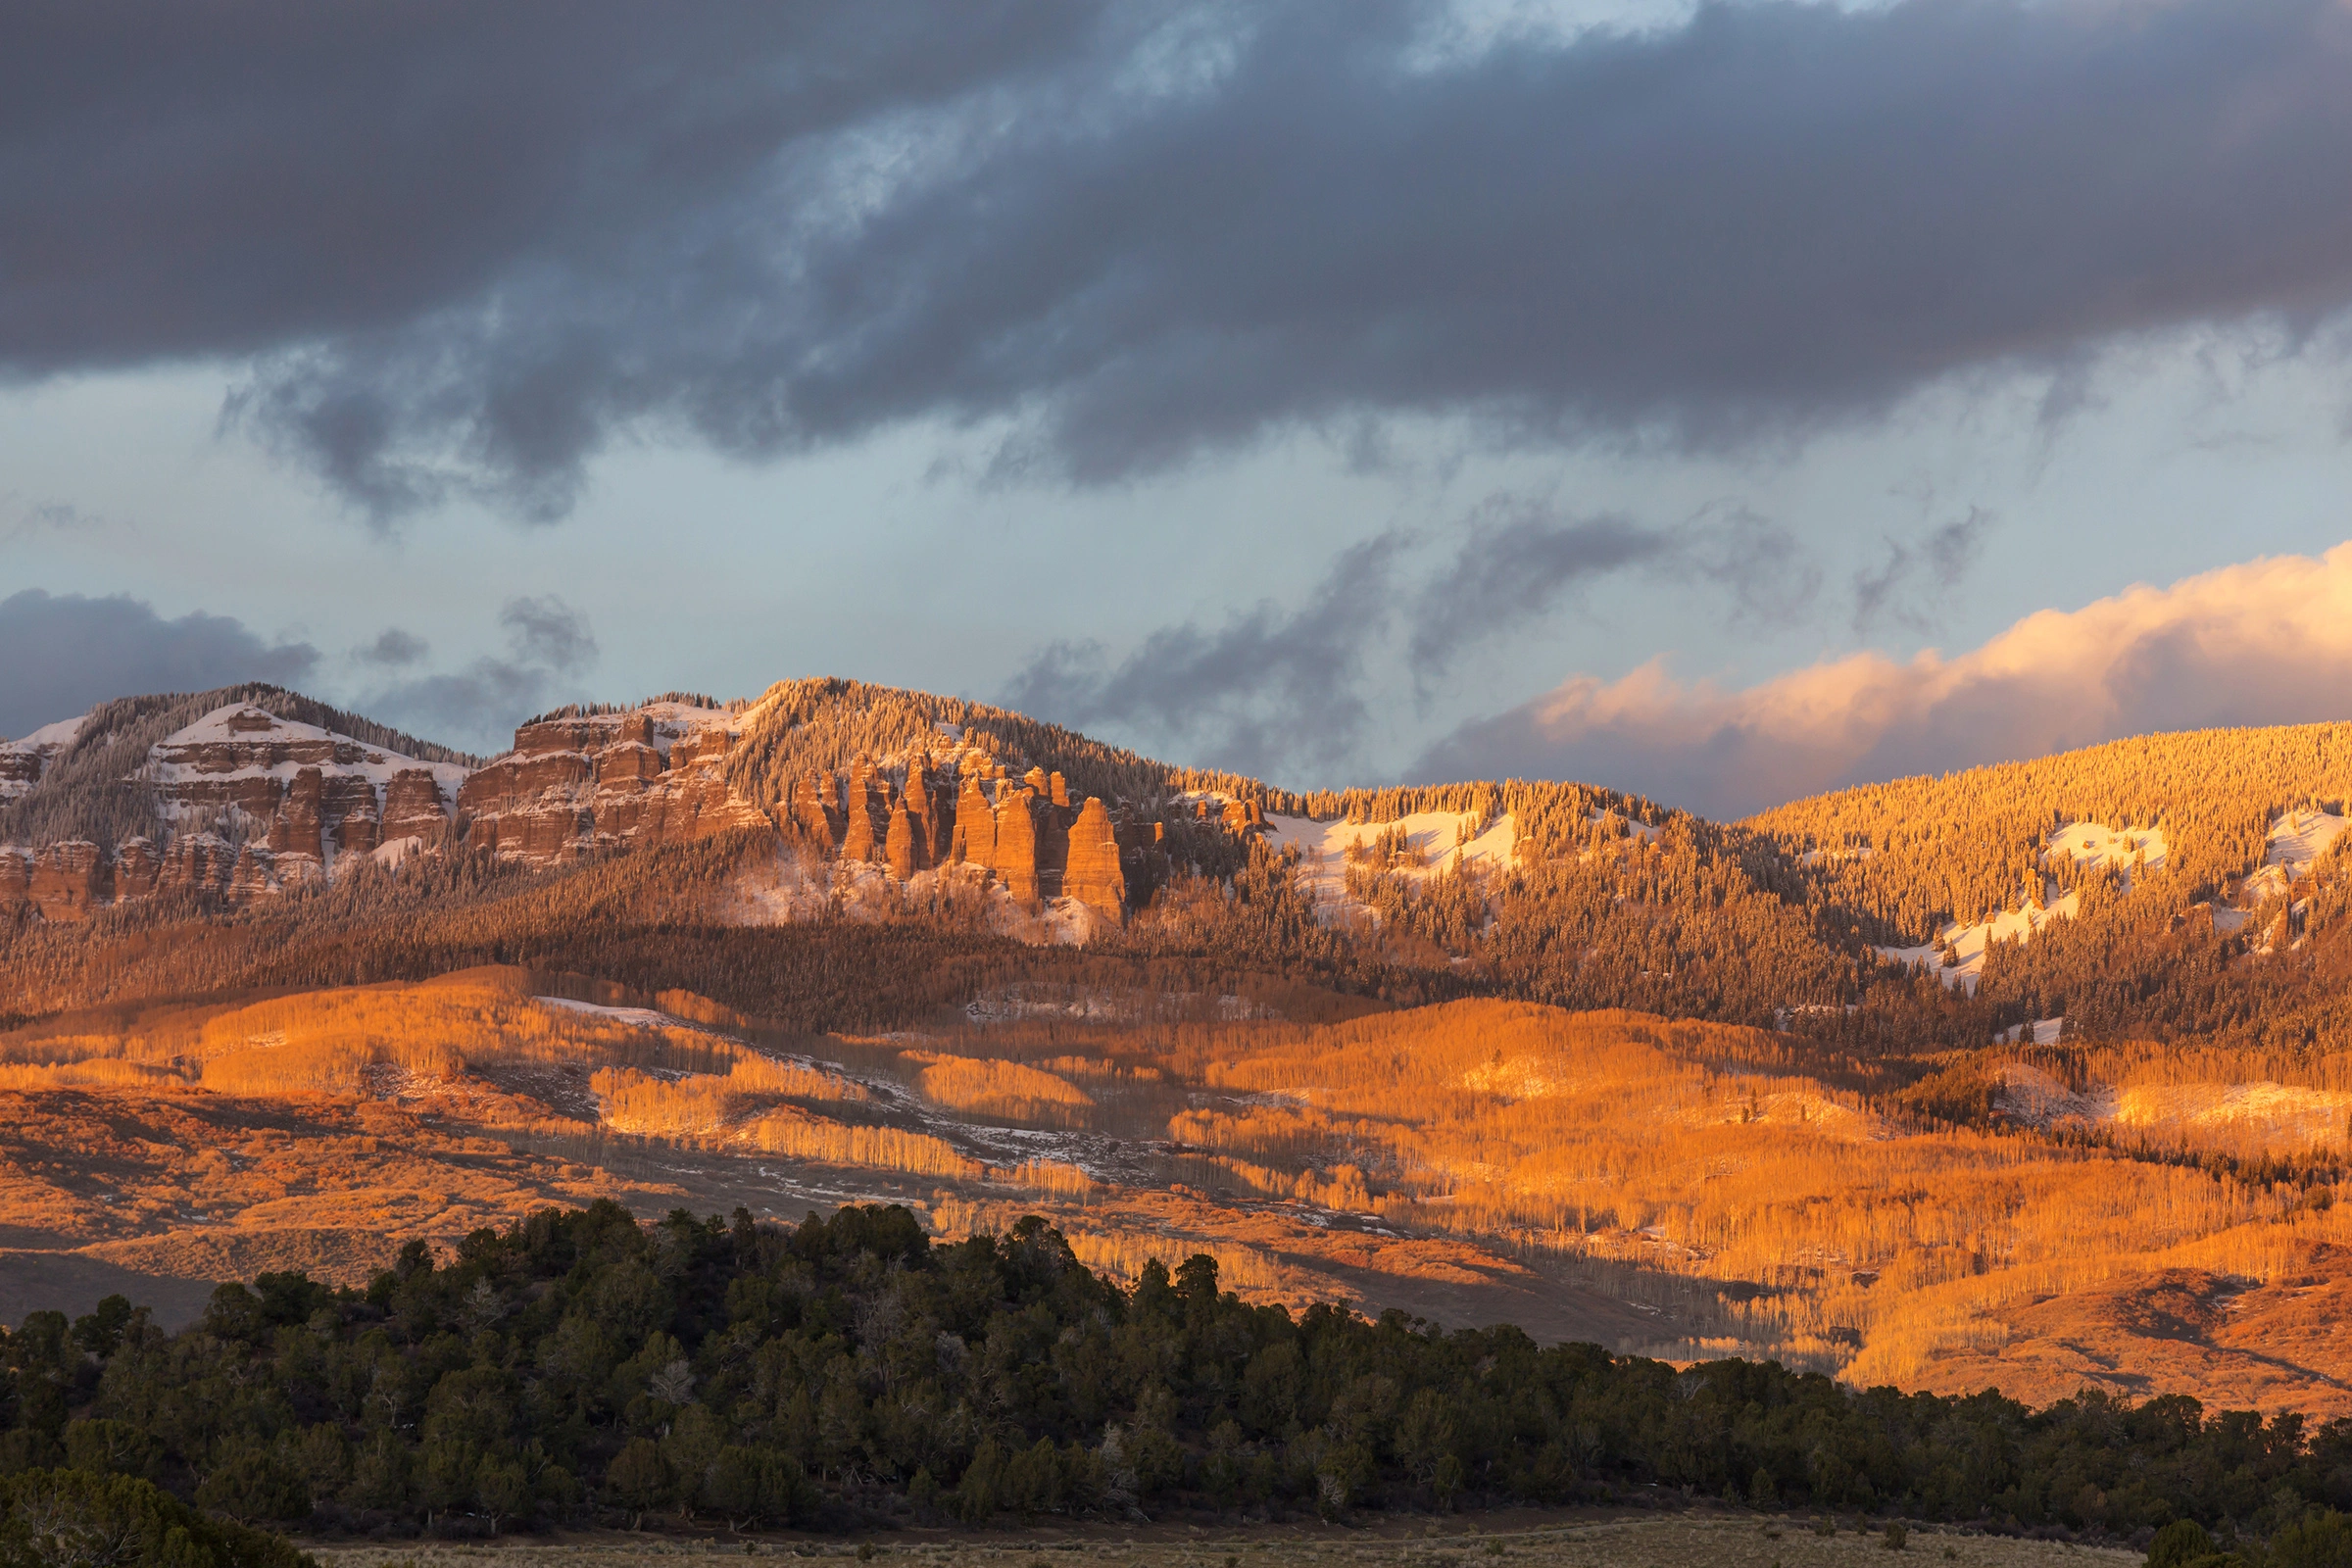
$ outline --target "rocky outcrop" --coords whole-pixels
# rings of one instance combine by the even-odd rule
[[[853,766],[844,796],[845,832],[841,844],[842,858],[859,862],[876,860],[878,849],[887,832],[887,817],[878,823],[874,767],[867,760],[860,758]]]
[[[79,717],[45,726],[12,742],[0,742],[0,804],[31,791],[45,775],[49,765],[77,736],[84,719]]]
[[[40,779],[47,758],[37,750],[0,747],[0,801],[28,792]]]
[[[807,839],[829,850],[841,844],[844,830],[844,820],[832,777],[809,772],[795,787],[789,804],[788,818]]]
[[[771,826],[765,812],[734,792],[724,778],[724,763],[736,738],[730,711],[666,701],[616,714],[575,715],[539,721],[517,729],[514,749],[467,777],[458,795],[458,811],[467,819],[467,842],[487,846],[503,857],[543,863],[637,842],[693,837],[740,828]],[[382,836],[387,843],[400,836],[388,801]]]
[[[956,802],[949,859],[986,866],[993,865],[995,851],[995,822],[992,805],[982,790],[977,772],[966,775]]]
[[[0,846],[0,914],[6,914],[21,907],[29,900],[34,854],[31,850],[15,846]]]
[[[143,900],[154,896],[160,884],[163,865],[162,854],[152,840],[142,836],[118,845],[114,854],[113,893],[117,902]]]
[[[414,837],[430,838],[438,835],[449,820],[438,780],[432,772],[418,767],[393,772],[384,790],[378,833],[378,843],[391,843]]]
[[[31,869],[27,899],[49,920],[82,920],[114,901],[113,863],[96,843],[84,840],[73,840],[47,845],[38,852]]]
[[[270,824],[267,847],[275,855],[298,854],[316,858],[320,858],[323,840],[321,808],[324,777],[318,766],[299,767]]]
[[[908,808],[909,797],[903,798],[892,808],[886,832],[884,861],[892,875],[902,881],[910,881],[917,871],[927,868],[927,842],[923,831],[918,825],[919,820]]]
[[[1036,796],[1025,786],[1001,787],[994,808],[994,851],[987,863],[998,875],[1014,898],[1026,904],[1036,904],[1043,894],[1038,864],[1038,824],[1032,807]]]
[[[1068,832],[1066,864],[1061,883],[1062,895],[1082,902],[1114,921],[1123,921],[1128,891],[1112,817],[1101,798],[1088,798]]]
[[[186,895],[200,899],[225,897],[236,858],[235,849],[227,840],[209,832],[181,832],[173,835],[162,856],[157,886],[158,893]]]

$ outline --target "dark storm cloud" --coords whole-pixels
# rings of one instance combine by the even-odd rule
[[[95,598],[24,590],[0,601],[0,736],[12,736],[84,712],[97,703],[128,694],[203,690],[248,680],[297,683],[312,671],[320,657],[310,644],[267,640],[234,618],[197,612],[166,620],[147,604],[123,595]]]
[[[357,706],[370,716],[415,729],[455,736],[464,743],[492,754],[506,750],[515,725],[532,713],[579,696],[571,682],[594,664],[600,652],[586,617],[554,595],[509,599],[498,617],[507,642],[504,656],[480,656],[460,670],[416,676],[373,691]],[[422,644],[411,638],[416,657],[422,655]],[[382,641],[407,633],[387,632]]]
[[[1389,414],[1461,414],[1503,440],[1635,433],[1729,440],[1869,413],[1926,382],[1976,366],[2080,367],[2085,348],[2122,333],[2270,312],[2304,329],[2351,297],[2352,18],[2333,0],[1925,0],[1849,12],[1822,4],[1704,5],[1680,28],[1433,50],[1437,12],[1387,0],[1230,9],[1070,4],[701,6],[673,12],[525,2],[495,8],[46,5],[16,16],[0,65],[0,366],[23,375],[195,355],[254,357],[233,414],[379,518],[462,493],[549,518],[575,500],[583,460],[622,430],[756,457],[841,441],[916,418],[988,424],[1005,469],[1106,481],[1298,424],[1344,433]]]
[[[1672,548],[1670,536],[1613,517],[1562,522],[1539,508],[1521,503],[1490,507],[1449,567],[1421,593],[1409,645],[1415,677],[1443,674],[1465,645],[1492,635],[1496,623],[1521,621],[1548,610],[1565,586],[1578,578],[1658,557]]]
[[[1552,614],[1576,589],[1630,567],[1723,585],[1739,603],[1804,603],[1814,582],[1788,533],[1749,514],[1709,514],[1667,528],[1646,528],[1618,517],[1563,517],[1543,503],[1497,497],[1450,536],[1449,555],[1414,584],[1409,554],[1422,542],[1406,532],[1386,533],[1344,551],[1303,604],[1290,611],[1266,601],[1210,629],[1193,621],[1152,631],[1114,664],[1101,643],[1058,642],[1045,649],[1010,684],[1004,700],[1017,709],[1077,727],[1103,726],[1150,746],[1188,746],[1218,765],[1261,774],[1347,763],[1372,724],[1369,666],[1387,647],[1402,648],[1423,693],[1459,656]]]

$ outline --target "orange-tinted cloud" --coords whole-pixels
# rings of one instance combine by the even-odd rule
[[[2319,557],[2268,557],[2157,587],[2141,585],[2072,612],[2046,611],[2026,617],[1979,648],[1950,659],[1931,649],[1904,662],[1876,652],[1855,653],[1740,690],[1677,679],[1656,660],[1612,682],[1580,675],[1516,710],[1466,725],[1423,757],[1417,775],[1569,777],[1629,789],[1717,816],[1735,816],[1828,788],[2041,755],[2144,732],[2352,718],[2352,541]]]

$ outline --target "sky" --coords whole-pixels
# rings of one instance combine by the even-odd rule
[[[110,696],[269,678],[485,754],[533,710],[679,689],[745,697],[785,676],[833,673],[1006,703],[1150,753],[1308,786],[1478,776],[1576,777],[1726,816],[1834,786],[2189,725],[2352,717],[2352,11],[2343,0],[1991,0],[1257,4],[708,5],[662,13],[603,3],[141,6],[35,0],[0,55],[0,735],[17,735]]]

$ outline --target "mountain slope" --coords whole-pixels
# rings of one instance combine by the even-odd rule
[[[1526,780],[1302,794],[1153,760],[990,705],[830,678],[780,682],[755,700],[721,704],[692,694],[539,715],[498,760],[467,759],[270,688],[127,700],[1,751],[0,901],[29,922],[0,1005],[20,1014],[92,999],[84,984],[131,997],[149,984],[250,984],[249,950],[282,982],[321,968],[421,979],[424,964],[531,956],[562,968],[657,921],[702,931],[641,981],[725,991],[753,1011],[888,1026],[902,1014],[887,983],[817,999],[723,976],[803,972],[760,954],[911,946],[970,953],[978,969],[1056,968],[1036,945],[1080,942],[1103,961],[1243,967],[1402,1000],[1480,994],[1784,1027],[1855,1060],[1984,1045],[2005,1032],[2182,1035],[2292,1026],[2308,1041],[2330,1035],[2351,982],[2340,830],[2352,785],[2352,725],[2149,737],[2029,762],[1850,790],[1723,825],[1592,786]],[[161,921],[192,932],[181,951],[125,961]],[[57,922],[112,910],[84,940],[59,936]],[[402,869],[397,852],[431,845],[428,860]],[[670,844],[651,864],[626,851]]]
[[[73,850],[109,876],[76,902],[33,881],[16,893],[0,965],[0,1177],[46,1228],[13,1238],[40,1278],[156,1277],[293,1264],[356,1275],[398,1240],[514,1216],[553,1195],[612,1191],[646,1208],[906,1200],[946,1234],[1050,1212],[1092,1265],[1131,1274],[1153,1250],[1212,1250],[1233,1281],[1269,1299],[1318,1295],[1695,1355],[1742,1350],[1918,1387],[1999,1379],[2050,1398],[2066,1378],[2338,1408],[2347,1367],[2288,1297],[2352,1277],[2352,1207],[2333,1204],[2352,1144],[2352,978],[2340,727],[2180,736],[1827,797],[1726,825],[1587,785],[1519,780],[1301,795],[1157,762],[983,704],[823,679],[726,704],[691,694],[539,715],[497,760],[461,759],[263,689],[135,703],[12,748],[10,823],[80,836],[14,851],[40,871]],[[2244,1278],[2288,1335],[2260,1366],[2221,1306]],[[211,841],[235,848],[225,876],[140,886],[131,870]],[[2150,1312],[2194,1301],[2189,1340],[2143,1333]],[[287,1151],[309,1136],[350,1157],[330,1173]]]

